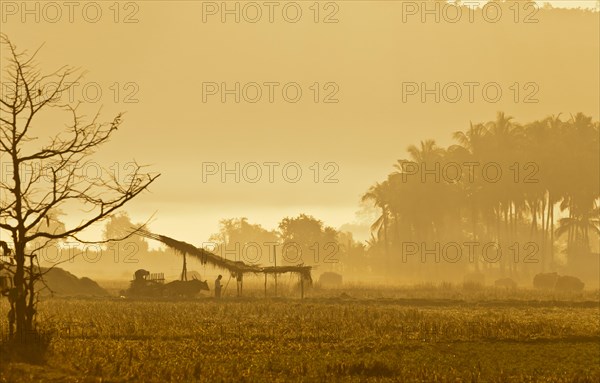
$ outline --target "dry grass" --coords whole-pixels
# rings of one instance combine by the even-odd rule
[[[45,367],[12,363],[2,363],[0,382],[57,381],[147,382],[242,381],[332,381],[355,382],[363,381],[442,382],[595,382],[600,380],[600,319],[598,301],[569,300],[555,301],[553,297],[536,301],[523,299],[498,301],[493,299],[450,301],[443,297],[408,299],[399,295],[392,298],[337,298],[325,290],[311,292],[313,297],[303,301],[289,298],[267,299],[258,298],[228,299],[218,302],[208,298],[184,301],[72,300],[49,300],[42,303],[39,310],[43,328],[54,333]],[[346,289],[346,296],[361,296],[360,291]],[[3,320],[7,304],[3,301],[0,311]]]

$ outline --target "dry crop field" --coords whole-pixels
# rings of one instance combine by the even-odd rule
[[[293,298],[229,298],[218,302],[211,298],[174,301],[107,299],[52,299],[41,302],[39,308],[40,327],[49,335],[49,344],[40,364],[26,364],[3,359],[0,371],[0,382],[52,381],[57,382],[171,382],[265,381],[416,382],[595,382],[600,381],[600,320],[597,293],[570,297],[542,296],[523,291],[519,299],[500,299],[491,292],[463,293],[455,289],[453,299],[424,297],[435,293],[422,289],[396,290],[393,298],[377,298],[378,290],[357,290],[341,294],[315,294],[304,300]],[[7,309],[6,302],[1,302],[0,313],[3,322]]]

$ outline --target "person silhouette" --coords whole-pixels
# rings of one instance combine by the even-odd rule
[[[218,275],[217,279],[215,281],[215,298],[221,298],[221,294],[222,286],[221,282],[222,278],[222,275]]]
[[[243,273],[241,272],[237,272],[236,275],[237,291],[237,295],[238,297],[242,296],[243,277]]]

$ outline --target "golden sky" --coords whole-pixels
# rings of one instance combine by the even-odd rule
[[[476,11],[473,22],[450,23],[453,13],[426,16],[400,1],[354,1],[320,2],[316,9],[313,1],[273,2],[273,22],[269,21],[269,8],[259,4],[261,18],[253,4],[238,2],[240,23],[235,22],[236,15],[224,13],[219,2],[183,1],[151,1],[125,2],[99,1],[92,7],[79,2],[71,11],[63,6],[56,9],[44,2],[28,2],[28,10],[22,10],[22,2],[2,1],[2,30],[19,48],[33,50],[44,43],[37,60],[45,71],[69,64],[87,71],[72,99],[88,101],[83,107],[91,112],[101,106],[106,121],[119,111],[127,111],[125,124],[96,157],[98,163],[127,174],[127,163],[133,159],[163,174],[149,192],[126,208],[136,220],[144,220],[156,211],[153,230],[196,243],[206,239],[221,218],[245,216],[272,229],[282,217],[303,212],[316,216],[335,227],[354,220],[361,194],[389,173],[395,160],[406,157],[406,146],[433,137],[442,145],[450,145],[452,132],[466,129],[470,122],[490,121],[500,109],[524,123],[553,114],[582,112],[599,118],[599,13],[571,11],[546,11],[526,7],[524,2],[492,23]],[[433,88],[440,83],[440,103],[430,94],[423,103],[419,90],[412,94],[414,84]],[[223,183],[220,179],[223,161],[230,170],[240,163],[240,183],[230,174]],[[493,103],[481,93],[484,86],[502,89],[502,96]],[[595,6],[595,1],[560,1],[555,6]],[[223,82],[230,91],[239,83],[239,103],[234,102],[236,95],[221,91]],[[248,182],[256,176],[256,162],[263,173],[257,183]],[[467,83],[477,83],[470,103]],[[292,182],[297,168],[303,170],[299,182]],[[298,102],[291,102],[299,87],[303,92]],[[456,88],[456,83],[463,94],[454,100]],[[273,182],[269,181],[270,166],[274,166]],[[273,103],[269,101],[269,89],[273,89]],[[235,0],[226,3],[234,10]]]

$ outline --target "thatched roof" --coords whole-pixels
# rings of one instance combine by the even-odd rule
[[[144,230],[140,230],[135,233],[141,236],[159,241],[178,252],[184,254],[192,256],[199,260],[203,264],[208,263],[219,268],[224,269],[237,274],[254,273],[274,274],[275,273],[297,273],[305,279],[312,280],[311,275],[312,267],[303,265],[293,266],[276,266],[263,267],[259,265],[248,265],[243,262],[229,260],[201,248],[198,248],[186,242],[176,240],[170,237],[153,233]]]

